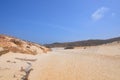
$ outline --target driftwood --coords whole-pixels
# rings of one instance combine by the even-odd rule
[[[31,68],[28,72],[24,72],[27,74],[25,75],[20,79],[23,80],[28,80],[28,79],[30,72],[34,69]]]
[[[25,72],[25,76],[24,74],[22,78],[20,79],[22,80],[28,80],[29,75],[30,73],[33,69],[30,67],[32,66],[31,63],[27,62],[27,63],[29,66],[25,69],[22,70]]]
[[[25,61],[36,61],[38,59],[32,59],[20,58],[16,58],[14,59]]]

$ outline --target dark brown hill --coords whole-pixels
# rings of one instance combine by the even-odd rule
[[[88,46],[95,46],[105,44],[111,43],[116,41],[120,41],[120,37],[115,37],[117,38],[113,38],[104,40],[94,39],[96,40],[87,40],[79,41],[71,42],[59,43],[47,44],[43,45],[50,48],[57,47],[69,47],[67,46],[75,47]]]

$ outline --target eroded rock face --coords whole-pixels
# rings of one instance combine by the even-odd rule
[[[20,53],[33,54],[33,55],[41,53],[48,53],[46,52],[50,51],[50,49],[45,47],[38,44],[27,41],[22,40],[14,37],[4,35],[0,35],[0,47],[1,47],[5,50],[6,50],[7,53],[8,51],[11,52],[15,52],[15,53],[19,52]],[[3,53],[1,52],[0,52],[1,55]]]

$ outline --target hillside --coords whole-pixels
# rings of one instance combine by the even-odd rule
[[[23,40],[13,37],[5,35],[2,35],[1,33],[0,38],[0,55],[4,54],[8,52],[21,53],[34,54],[32,55],[40,53],[45,53],[50,50],[48,49],[50,48],[47,48],[38,44]]]
[[[113,38],[104,40],[95,39],[97,40],[86,40],[80,41],[70,42],[60,43],[46,44],[44,46],[52,48],[53,47],[66,47],[70,46],[74,47],[87,46],[95,46],[99,45],[106,44],[118,41],[119,42],[120,41],[120,37],[115,37],[117,38]]]

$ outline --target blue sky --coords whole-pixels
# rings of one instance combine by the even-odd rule
[[[0,0],[0,33],[2,34],[6,34],[18,37],[27,40],[35,42],[44,44],[45,43],[59,42],[74,41],[90,39],[103,39],[120,36],[120,0]]]

